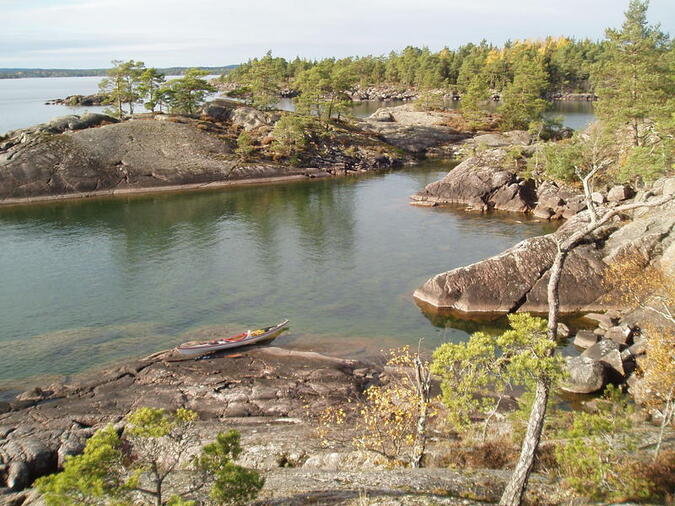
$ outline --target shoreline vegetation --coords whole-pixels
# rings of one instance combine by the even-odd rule
[[[675,176],[673,169],[675,90],[671,65],[675,52],[672,38],[647,22],[648,1],[630,0],[622,27],[608,30],[601,43],[560,38],[511,42],[500,48],[486,43],[437,52],[410,47],[386,57],[286,61],[268,54],[237,67],[222,80],[240,100],[203,101],[214,88],[196,68],[171,81],[138,61],[115,62],[101,86],[111,107],[109,114],[68,117],[0,137],[0,198],[28,198],[53,194],[173,187],[178,183],[207,186],[268,177],[316,177],[390,169],[424,158],[464,158],[449,174],[411,197],[417,205],[461,204],[482,214],[495,210],[531,214],[542,220],[565,220],[555,233],[526,240],[497,256],[432,277],[414,295],[438,307],[508,314],[509,328],[497,335],[475,331],[466,342],[441,344],[429,357],[410,346],[390,351],[380,365],[269,347],[182,361],[165,351],[105,372],[91,384],[58,383],[29,390],[0,405],[2,483],[14,504],[142,501],[151,496],[155,504],[191,504],[209,500],[202,492],[207,483],[222,502],[321,500],[357,504],[370,498],[432,503],[567,504],[580,501],[672,501],[675,458]],[[598,121],[584,132],[571,132],[545,116],[548,96],[565,92],[596,93]],[[382,109],[363,121],[347,118],[351,92],[385,82],[421,90],[414,103]],[[453,93],[463,93],[460,111],[444,111],[438,88]],[[561,314],[584,312],[590,328],[571,328],[559,322]],[[587,395],[578,410],[559,409],[560,399],[571,393]],[[275,111],[274,105],[282,93],[294,97],[297,113]],[[186,473],[200,484],[190,489],[173,473],[182,457]],[[558,344],[571,339],[581,354],[563,358]],[[177,450],[161,459],[155,449],[178,442]],[[501,100],[495,113],[484,109],[496,92]],[[146,102],[147,116],[133,113],[138,100]],[[223,422],[236,431],[223,436]],[[376,485],[366,475],[377,469]]]

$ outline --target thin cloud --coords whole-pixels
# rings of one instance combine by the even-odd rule
[[[277,0],[250,0],[242,3],[229,0],[193,0],[187,8],[184,0],[0,0],[3,14],[3,29],[0,33],[0,66],[11,66],[104,67],[114,58],[134,58],[156,66],[185,65],[214,65],[236,63],[262,54],[268,49],[281,56],[292,57],[298,55],[310,57],[380,54],[412,45],[424,45],[433,49],[486,39],[499,45],[508,39],[561,35],[600,38],[606,26],[619,26],[628,1],[606,0],[568,0],[562,4],[537,0],[416,0],[296,0],[291,5]],[[675,4],[670,0],[651,0],[650,18],[663,23],[665,29],[672,29],[675,22]]]

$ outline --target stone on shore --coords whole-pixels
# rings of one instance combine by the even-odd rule
[[[607,194],[607,201],[612,202],[620,202],[626,200],[630,198],[634,195],[632,188],[626,185],[618,185],[611,188]]]
[[[604,363],[620,377],[622,378],[625,373],[621,356],[621,349],[620,345],[609,339],[602,339],[582,353],[581,357]]]
[[[598,335],[594,332],[590,330],[580,330],[576,333],[573,344],[580,348],[587,349],[591,347],[597,343],[598,339]]]
[[[568,380],[561,386],[562,390],[572,393],[586,394],[596,392],[602,389],[606,383],[606,366],[601,362],[582,356],[567,359]]]

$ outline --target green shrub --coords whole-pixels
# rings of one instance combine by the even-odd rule
[[[641,465],[634,455],[640,437],[630,432],[631,426],[629,415],[633,409],[618,389],[609,387],[604,398],[597,403],[597,411],[593,413],[577,411],[568,415],[569,424],[557,433],[558,442],[555,449],[555,456],[559,474],[565,484],[578,494],[599,501],[614,501],[628,499],[641,500],[649,498],[655,493],[655,483],[645,474],[636,473],[635,469]]]
[[[573,181],[578,179],[575,172],[575,165],[579,165],[582,155],[582,147],[577,139],[570,139],[558,142],[549,142],[542,144],[528,160],[527,168],[530,174],[536,176],[550,178],[565,181]]]
[[[193,411],[181,408],[172,413],[153,408],[140,408],[127,417],[128,424],[122,436],[111,426],[99,430],[87,441],[83,454],[67,457],[62,472],[39,478],[34,485],[49,506],[92,504],[143,504],[152,503],[179,506],[193,505],[210,497],[219,504],[243,504],[254,498],[265,483],[257,472],[236,465],[232,462],[241,454],[240,437],[236,431],[218,434],[214,442],[203,447],[200,454],[187,462],[189,449],[199,441],[193,425],[198,415]]]
[[[614,172],[615,179],[619,182],[636,182],[647,183],[652,182],[673,170],[673,151],[675,147],[672,139],[666,139],[656,144],[648,146],[632,147],[620,161]]]
[[[272,151],[278,156],[283,157],[299,157],[305,150],[308,146],[313,123],[311,118],[289,114],[283,116],[275,125],[272,134],[274,140],[271,146]]]
[[[239,135],[237,139],[237,147],[235,150],[235,154],[237,154],[241,160],[245,161],[250,159],[252,154],[255,152],[255,148],[252,137],[249,133],[244,130]]]

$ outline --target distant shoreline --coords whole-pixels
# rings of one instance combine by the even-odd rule
[[[46,78],[67,77],[104,77],[107,73],[109,69],[104,68],[94,69],[53,69],[31,68],[0,68],[0,79]],[[169,67],[156,69],[167,75],[181,75],[187,70],[191,68],[196,68],[207,71],[213,74],[218,74],[227,73],[240,65],[236,64],[232,65],[207,67],[202,66],[194,67]]]

